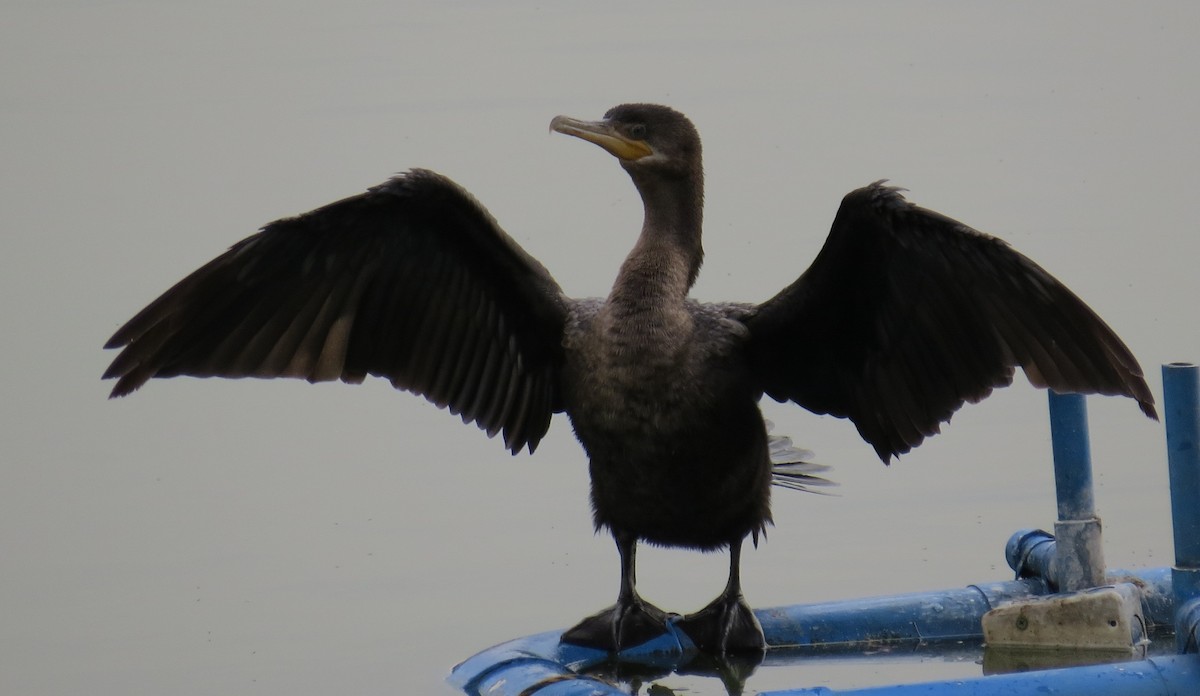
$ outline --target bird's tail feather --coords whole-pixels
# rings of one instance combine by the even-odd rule
[[[772,484],[780,487],[799,491],[823,494],[830,494],[824,491],[814,490],[813,487],[827,487],[839,485],[835,482],[817,474],[830,470],[830,466],[813,462],[814,455],[812,451],[796,447],[789,437],[768,433],[769,452],[772,463]],[[768,431],[773,426],[768,422]]]

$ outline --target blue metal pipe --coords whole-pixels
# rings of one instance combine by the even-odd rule
[[[1181,696],[1200,693],[1200,655],[1172,655],[1131,662],[1028,672],[984,677],[973,679],[873,687],[860,689],[836,690],[823,687],[761,692],[760,696],[1009,696],[1016,694],[1086,694],[1090,696]]]
[[[1047,588],[1039,579],[1022,579],[1014,581],[974,585],[964,588],[825,603],[796,605],[758,610],[756,614],[763,628],[768,646],[772,648],[856,643],[862,644],[892,641],[926,641],[976,639],[982,638],[981,623],[982,615],[1000,603],[1044,594]]]
[[[1009,566],[1016,572],[1018,577],[1041,579],[1053,592],[1058,586],[1055,558],[1058,550],[1054,536],[1040,529],[1021,530],[1013,534],[1006,547],[1006,556]],[[1176,604],[1173,597],[1172,569],[1164,567],[1131,570],[1121,569],[1108,569],[1105,574],[1105,585],[1131,581],[1139,587],[1142,601],[1143,617],[1152,624],[1166,626],[1174,624]]]
[[[1050,390],[1048,395],[1055,478],[1059,520],[1083,520],[1095,517],[1093,490],[1093,482],[1086,404],[1083,394],[1061,394]]]
[[[1055,529],[1057,552],[1054,557],[1056,589],[1061,592],[1081,591],[1104,584],[1104,564],[1100,521],[1094,511],[1093,482],[1085,398],[1079,394],[1061,394],[1049,391],[1049,404],[1058,513]]]
[[[1200,621],[1200,514],[1200,366],[1182,363],[1163,365],[1164,406],[1171,499],[1173,533],[1175,548],[1175,565],[1172,571],[1175,601],[1179,611],[1176,622],[1176,642],[1180,652],[1197,650],[1197,625]]]
[[[1026,577],[1015,581],[979,584],[959,589],[763,609],[755,611],[772,652],[776,649],[846,647],[884,642],[932,643],[946,640],[982,640],[981,617],[998,603],[1045,594],[1049,590],[1042,578]],[[447,681],[469,694],[513,696],[538,690],[537,694],[614,696],[623,693],[578,672],[609,660],[606,652],[560,643],[561,631],[552,631],[506,642],[481,652],[455,667]],[[1170,568],[1155,568],[1132,571],[1110,570],[1112,577],[1131,580],[1141,587],[1145,615],[1151,622],[1169,624],[1174,614],[1171,605]],[[621,661],[670,669],[693,658],[697,652],[689,639],[671,625],[669,634],[622,653]],[[1036,543],[1040,537],[1026,533],[1026,543]]]
[[[1023,529],[1014,533],[1006,544],[1005,555],[1009,566],[1015,571],[1018,578],[1032,577],[1044,579],[1052,590],[1057,589],[1058,583],[1053,574],[1054,570],[1053,558],[1057,550],[1055,536],[1041,529]]]
[[[925,642],[982,638],[981,616],[999,603],[1045,593],[1045,583],[1034,578],[1014,581],[973,585],[966,588],[836,602],[762,609],[755,611],[770,648],[859,644],[902,641]],[[563,694],[617,694],[622,692],[603,690],[602,683],[577,673],[581,670],[608,660],[607,652],[560,643],[561,632],[554,631],[510,641],[476,654],[454,668],[447,681],[468,693],[495,696],[514,696],[553,686],[565,690],[564,682],[579,681],[581,691],[564,691]],[[669,634],[621,653],[621,661],[671,669],[695,656],[697,651],[688,637],[669,623]]]
[[[457,665],[446,679],[449,683],[469,694],[487,694],[491,696],[518,696],[535,692],[563,696],[628,696],[614,686],[578,673],[607,659],[606,652],[560,643],[562,631],[552,631],[506,642],[483,651]],[[641,657],[650,662],[664,657],[657,650],[666,650],[668,665],[677,662],[682,651],[678,643],[669,644],[675,636],[667,636],[661,641],[650,641],[654,645],[641,646],[631,660]],[[668,655],[674,649],[675,656]]]
[[[1094,525],[1092,540],[1098,548],[1099,520],[1095,518],[1085,404],[1082,396],[1050,394],[1059,519],[1056,538],[1040,530],[1024,530],[1012,536],[1005,553],[1019,580],[944,591],[767,609],[756,612],[771,648],[837,646],[882,642],[930,642],[981,638],[981,615],[1001,602],[1044,594],[1052,588],[1075,589],[1061,578],[1075,571],[1062,561],[1076,556],[1063,550],[1090,552],[1073,524]],[[1200,370],[1196,366],[1163,366],[1177,567],[1107,573],[1116,581],[1132,579],[1142,587],[1143,612],[1149,621],[1161,624],[1175,606],[1178,645],[1195,652],[1200,629],[1200,407]],[[1086,693],[1092,696],[1170,696],[1200,693],[1200,656],[1189,654],[1135,662],[995,676],[978,679],[838,691],[822,688],[769,692],[774,696],[910,696],[914,694],[988,696],[1016,693]],[[554,631],[500,644],[457,665],[447,681],[469,693],[510,696],[533,693],[555,696],[616,696],[623,691],[579,672],[609,659],[606,652],[560,644],[560,632]],[[695,655],[691,640],[671,626],[668,634],[622,654],[622,660],[668,668]],[[1102,566],[1087,587],[1105,582]]]
[[[1172,502],[1172,516],[1177,567],[1200,568],[1200,366],[1180,363],[1163,365],[1165,423]]]
[[[1176,624],[1176,642],[1179,653],[1200,653],[1200,598],[1192,600],[1181,606],[1177,613]]]

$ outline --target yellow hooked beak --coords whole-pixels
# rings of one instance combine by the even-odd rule
[[[653,150],[646,141],[630,138],[622,134],[607,121],[582,121],[561,115],[555,117],[550,124],[550,130],[583,139],[601,147],[614,156],[625,161],[634,161],[653,154]]]

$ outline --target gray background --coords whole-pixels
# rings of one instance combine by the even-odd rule
[[[347,2],[55,3],[9,1],[0,27],[0,304],[5,318],[0,468],[0,691],[11,694],[450,693],[441,680],[452,664],[497,641],[570,624],[615,598],[618,564],[609,539],[591,535],[585,460],[562,418],[534,457],[517,456],[419,399],[387,387],[188,380],[154,383],[127,400],[106,402],[104,340],[129,316],[180,277],[262,224],[357,192],[411,166],[433,167],[462,183],[575,295],[604,295],[640,224],[639,202],[625,174],[600,150],[546,131],[555,113],[594,119],[619,101],[668,102],[693,117],[706,140],[708,260],[694,294],[703,299],[763,300],[791,281],[818,250],[842,194],[880,177],[911,189],[910,199],[1004,237],[1068,283],[1112,324],[1143,362],[1157,395],[1161,362],[1200,359],[1196,265],[1198,6],[1194,3],[773,3],[731,8],[709,3],[593,4]],[[835,468],[839,497],[776,493],[776,530],[743,564],[746,596],[759,606],[954,586],[1008,577],[1001,550],[1013,529],[1052,524],[1054,511],[1044,394],[1019,384],[961,412],[943,434],[886,469],[847,423],[768,403],[769,417]],[[1161,430],[1126,401],[1091,399],[1093,443],[1110,566],[1166,565],[1172,562]],[[725,556],[646,550],[639,570],[644,595],[677,612],[699,608],[724,584]],[[814,661],[785,676],[764,670],[750,687],[862,684],[979,673],[974,663],[851,667]]]

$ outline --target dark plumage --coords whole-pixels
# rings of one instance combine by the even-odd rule
[[[705,609],[681,619],[681,627],[702,647],[719,652],[762,649],[762,633],[739,591],[740,546],[770,523],[769,490],[772,474],[766,428],[757,405],[762,394],[851,420],[884,461],[917,446],[959,407],[1011,382],[1018,365],[1038,387],[1133,397],[1154,418],[1153,400],[1135,358],[1103,321],[1061,283],[1004,243],[903,199],[898,189],[876,183],[845,196],[824,247],[807,271],[789,287],[762,304],[700,304],[687,297],[701,265],[703,180],[700,138],[688,119],[665,106],[636,104],[614,107],[600,123],[554,118],[552,129],[594,142],[616,156],[640,192],[646,210],[643,229],[605,300],[568,299],[545,268],[523,251],[470,195],[440,175],[417,169],[351,198],[268,225],[181,281],[118,330],[105,347],[122,349],[104,376],[117,379],[112,396],[128,394],[155,376],[287,377],[360,382],[368,375],[380,376],[502,436],[509,450],[535,449],[555,412],[566,411],[590,459],[594,520],[615,537],[623,564],[618,604],[566,632],[564,640],[617,650],[661,633],[666,615],[639,598],[633,585],[636,541],[701,549],[730,548],[731,570],[727,589]]]

